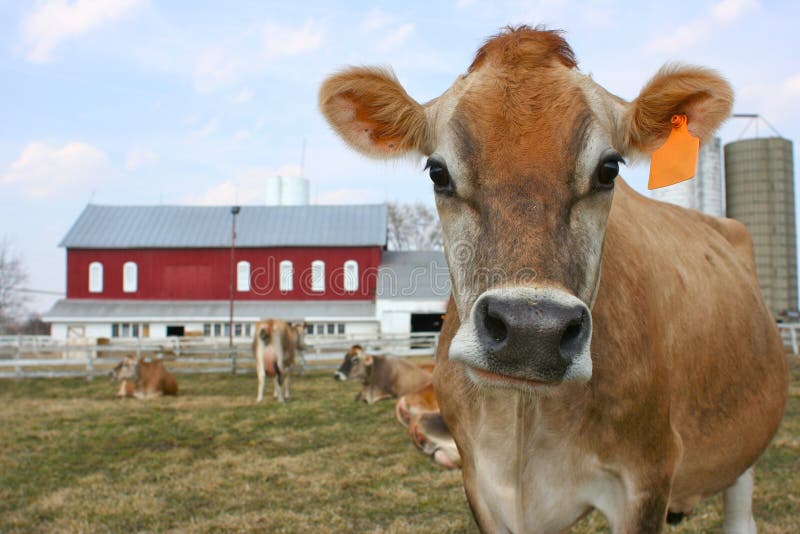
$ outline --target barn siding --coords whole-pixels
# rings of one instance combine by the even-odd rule
[[[112,250],[67,249],[67,298],[167,300],[220,300],[229,298],[230,285],[230,249],[134,249]],[[381,247],[344,247],[288,248],[237,248],[233,262],[248,261],[251,265],[251,290],[247,292],[236,292],[236,300],[371,300],[375,298],[377,274],[381,259]],[[283,294],[279,289],[279,262],[290,259],[294,265],[294,289]],[[138,264],[138,284],[136,293],[123,293],[123,264],[132,260]],[[358,262],[359,284],[356,292],[344,292],[344,262],[352,259]],[[318,259],[325,261],[325,292],[311,292],[311,262]],[[90,293],[88,269],[92,261],[102,262],[104,276],[102,293]]]

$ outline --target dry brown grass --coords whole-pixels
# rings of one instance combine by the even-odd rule
[[[294,400],[283,407],[270,401],[256,406],[254,376],[202,375],[179,376],[182,396],[146,402],[113,400],[114,386],[104,380],[52,379],[0,382],[0,532],[118,532],[122,531],[267,532],[475,532],[457,472],[442,471],[416,452],[394,419],[392,402],[368,406],[351,401],[358,385],[335,383],[327,372],[295,378]],[[800,532],[800,366],[796,365],[787,415],[778,436],[757,467],[757,486],[754,507],[761,532]],[[692,518],[671,532],[717,532],[721,526],[721,498],[702,503]],[[594,513],[575,528],[574,532],[600,532],[606,528],[601,516]]]

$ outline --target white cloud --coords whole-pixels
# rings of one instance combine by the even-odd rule
[[[470,6],[474,4],[476,0],[457,0],[456,4],[458,8],[462,8]]]
[[[777,83],[757,83],[743,87],[737,94],[737,108],[744,111],[757,110],[764,118],[777,127],[779,131],[792,128],[800,118],[800,71]]]
[[[266,178],[274,176],[301,176],[301,168],[297,165],[288,164],[275,169],[259,167],[248,168],[236,173],[234,177],[209,187],[206,191],[198,195],[189,195],[183,199],[186,203],[198,205],[262,204],[266,202]]]
[[[323,33],[313,21],[309,20],[301,27],[291,27],[267,22],[262,28],[264,43],[263,58],[270,59],[295,56],[321,47],[323,40]]]
[[[398,47],[406,42],[414,30],[414,24],[410,23],[406,23],[388,32],[378,44],[378,51],[385,52]]]
[[[245,103],[251,101],[255,94],[253,90],[248,87],[244,87],[246,88],[241,89],[234,98],[234,101],[238,103]]]
[[[339,189],[322,193],[314,200],[314,204],[366,204],[383,203],[385,196],[385,192],[366,189]]]
[[[128,152],[126,156],[125,167],[127,171],[132,172],[144,167],[152,166],[158,163],[159,159],[159,155],[155,152],[151,150],[138,148],[134,148]]]
[[[388,14],[376,7],[371,10],[362,20],[359,26],[362,32],[372,32],[385,27],[391,24],[395,21],[395,17]]]
[[[66,0],[47,0],[40,3],[23,20],[20,27],[24,45],[27,49],[27,56],[30,61],[40,62],[49,60],[53,51],[62,43],[130,15],[139,8],[147,4],[149,0],[77,0],[71,3]]]
[[[200,92],[208,92],[232,85],[248,75],[261,73],[281,59],[302,55],[320,48],[324,41],[324,30],[312,20],[308,20],[301,26],[290,26],[267,22],[259,26],[257,30],[252,32],[244,32],[245,37],[237,42],[225,43],[218,46],[200,51],[194,59],[194,72],[195,88]]]
[[[220,122],[218,118],[213,118],[207,122],[197,129],[191,132],[191,136],[195,138],[203,138],[208,137],[214,133],[219,129]]]
[[[645,51],[652,53],[674,54],[687,49],[708,38],[721,28],[731,24],[751,11],[760,7],[759,0],[722,0],[711,6],[707,13],[678,27],[673,31],[653,39],[645,45]]]
[[[16,185],[29,197],[47,197],[72,193],[84,193],[101,184],[110,176],[116,173],[107,155],[95,146],[81,142],[70,142],[60,147],[54,147],[42,142],[33,142],[25,147],[17,160],[12,163],[6,173],[0,177],[0,184]]]

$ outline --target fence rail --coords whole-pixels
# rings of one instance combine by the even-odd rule
[[[251,373],[255,368],[249,339],[238,338],[232,347],[219,339],[194,337],[157,339],[153,338],[101,340],[79,338],[68,340],[59,340],[44,336],[0,336],[0,378],[67,377],[83,376],[88,379],[105,374],[126,355],[143,356],[166,361],[172,373]],[[370,353],[398,357],[419,357],[432,356],[438,341],[438,334],[383,335],[366,337],[320,337],[308,342],[309,347],[299,359],[299,373],[304,373],[307,367],[329,369],[338,366],[345,352],[354,344],[360,344]]]

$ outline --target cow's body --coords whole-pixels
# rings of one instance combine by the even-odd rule
[[[431,384],[420,390],[404,395],[397,400],[395,407],[395,415],[399,422],[408,428],[408,433],[413,443],[421,452],[432,457],[435,462],[447,468],[456,468],[460,466],[461,460],[454,440],[441,414],[433,385]]]
[[[431,384],[432,376],[428,370],[403,359],[369,355],[365,353],[360,345],[354,345],[345,356],[342,364],[333,377],[341,381],[353,378],[362,378],[363,389],[357,394],[355,400],[372,404],[381,400],[396,398],[422,389]]]
[[[755,532],[751,509],[752,465],[767,446],[783,415],[788,377],[784,350],[775,324],[760,295],[749,234],[741,224],[650,200],[634,192],[617,176],[622,158],[650,153],[666,141],[676,117],[685,116],[691,134],[707,139],[731,111],[733,90],[715,72],[698,67],[668,66],[658,72],[631,104],[611,94],[579,71],[572,50],[558,33],[522,27],[502,33],[482,47],[466,74],[440,97],[424,105],[414,102],[387,71],[355,67],[329,78],[320,92],[320,104],[329,121],[350,145],[373,158],[396,157],[415,152],[426,156],[442,226],[453,290],[439,345],[434,381],[440,409],[461,453],[465,490],[478,525],[488,532],[560,532],[593,508],[604,513],[614,532],[660,532],[668,513],[690,512],[698,499],[724,490],[726,531]]]
[[[252,346],[255,360],[258,380],[257,402],[262,402],[266,375],[274,378],[274,390],[273,397],[282,402],[290,398],[290,373],[295,363],[296,358],[301,358],[302,351],[306,349],[303,338],[304,324],[293,325],[282,320],[268,319],[257,322]]]
[[[111,371],[111,377],[121,382],[120,387],[116,395],[117,398],[129,398],[148,399],[158,397],[162,395],[178,395],[178,385],[176,379],[166,368],[161,361],[147,362],[144,357],[137,359],[132,356],[127,356]]]

